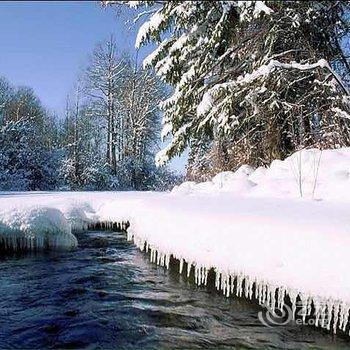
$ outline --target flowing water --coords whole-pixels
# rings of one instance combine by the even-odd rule
[[[310,327],[293,325],[269,328],[260,323],[257,316],[260,307],[241,299],[227,299],[218,293],[197,287],[178,274],[150,264],[146,255],[127,242],[122,233],[96,232],[87,232],[78,235],[80,245],[78,249],[66,252],[51,252],[3,257],[0,262],[0,348],[90,348],[155,348],[159,347],[182,348],[275,348],[279,349],[322,348],[350,348],[348,340],[333,336],[321,330]]]

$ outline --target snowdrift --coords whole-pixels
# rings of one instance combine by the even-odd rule
[[[151,261],[169,268],[170,256],[180,260],[179,273],[188,273],[194,268],[196,284],[206,284],[209,270],[214,267],[216,274],[216,287],[226,295],[246,296],[274,309],[282,309],[285,301],[290,302],[295,313],[297,301],[301,304],[304,318],[311,315],[316,319],[316,325],[327,328],[347,330],[350,305],[350,277],[348,270],[350,263],[350,218],[348,208],[350,200],[350,148],[335,150],[303,150],[282,161],[275,160],[270,167],[254,169],[244,165],[235,172],[220,173],[211,180],[203,183],[185,182],[170,193],[141,192],[59,193],[30,193],[0,194],[0,236],[4,246],[15,249],[24,245],[30,247],[74,247],[77,243],[71,230],[82,230],[101,222],[106,224],[129,222],[128,237],[142,250],[151,251]]]
[[[0,247],[5,250],[10,250],[14,251],[23,250],[34,250],[46,248],[64,249],[77,246],[77,241],[75,237],[71,232],[71,227],[69,223],[58,209],[43,207],[25,209],[19,210],[14,209],[0,213],[1,220],[0,223]]]
[[[241,166],[236,172],[224,172],[217,175],[210,181],[200,183],[186,182],[174,188],[172,194],[222,193],[226,192],[242,196],[257,197],[280,198],[291,198],[336,201],[350,201],[350,148],[342,148],[335,150],[325,150],[311,149],[298,151],[283,161],[279,160],[274,160],[268,168],[261,167],[254,169],[246,165]]]

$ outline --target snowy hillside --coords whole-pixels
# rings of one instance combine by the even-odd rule
[[[175,188],[171,193],[139,192],[1,193],[0,198],[0,241],[5,248],[75,247],[77,243],[71,231],[87,229],[88,225],[100,222],[130,222],[128,236],[143,250],[145,245],[151,250],[151,260],[161,265],[169,266],[170,255],[180,260],[180,271],[186,262],[195,266],[196,283],[205,285],[209,269],[213,267],[217,273],[217,288],[222,290],[225,295],[244,295],[249,298],[257,298],[261,304],[267,303],[272,307],[282,307],[286,294],[294,307],[298,295],[306,311],[311,313],[311,303],[315,309],[315,316],[320,326],[330,329],[331,321],[324,318],[325,312],[333,316],[334,328],[346,329],[350,306],[350,278],[348,272],[350,257],[348,250],[350,243],[350,217],[346,203],[350,198],[350,148],[335,150],[303,150],[282,161],[274,161],[269,168],[252,169],[244,165],[235,172],[220,173],[210,181],[198,184],[187,182]]]

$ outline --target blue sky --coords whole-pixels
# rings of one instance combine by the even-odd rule
[[[86,64],[89,54],[98,42],[106,40],[113,33],[122,51],[134,52],[134,43],[138,27],[125,23],[128,19],[133,20],[133,11],[126,8],[118,16],[114,8],[103,9],[99,2],[67,1],[51,1],[39,2],[23,1],[21,2],[0,2],[0,75],[5,76],[13,85],[26,85],[32,87],[48,109],[59,114],[63,113],[66,95],[71,92],[82,68]],[[184,165],[184,159],[173,161],[173,168],[182,169]],[[149,52],[151,48],[143,48],[139,54],[140,59]]]
[[[107,39],[113,32],[122,50],[133,50],[134,45],[135,29],[128,30],[125,24],[126,14],[119,18],[111,8],[103,9],[98,2],[57,2],[53,1],[41,2],[27,2],[0,2],[0,74],[5,76],[13,83],[17,85],[29,85],[33,88],[48,108],[58,112],[62,111],[66,94],[72,89],[81,68],[86,62],[88,54],[92,51],[97,42]]]

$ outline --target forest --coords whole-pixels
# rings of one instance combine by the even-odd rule
[[[106,8],[113,8],[117,14],[128,6],[135,10],[135,25],[140,25],[133,54],[120,52],[113,36],[96,47],[76,84],[75,93],[67,97],[65,114],[58,117],[47,112],[33,91],[26,87],[14,87],[3,77],[0,83],[0,110],[1,120],[0,143],[2,150],[0,165],[0,190],[83,189],[87,190],[118,189],[122,190],[169,189],[180,180],[180,176],[169,170],[165,163],[185,151],[189,152],[186,174],[187,180],[204,180],[221,171],[238,169],[243,163],[255,167],[268,165],[275,159],[284,159],[296,151],[312,147],[323,149],[350,146],[349,95],[349,3],[345,1],[243,2],[210,2],[106,1],[101,4]],[[137,50],[150,43],[156,44],[156,49],[140,64],[135,60]]]
[[[76,84],[75,92],[67,97],[64,116],[55,115],[46,110],[41,101],[30,87],[14,87],[3,76],[0,80],[0,146],[2,151],[0,161],[0,190],[116,190],[143,190],[147,189],[162,190],[170,188],[181,177],[166,167],[156,167],[154,161],[155,154],[159,148],[159,136],[161,122],[158,104],[166,95],[166,87],[151,70],[138,67],[135,61],[128,54],[119,52],[115,39],[111,36],[108,40],[97,45],[90,56],[89,61]]]
[[[350,67],[349,58],[349,16],[350,4],[346,1],[198,1],[191,2],[125,1],[106,1],[107,5],[117,7],[126,4],[141,11],[137,18],[143,21],[136,40],[136,48],[152,42],[158,46],[144,61],[144,66],[154,68],[158,76],[173,88],[171,96],[162,102],[163,120],[162,137],[169,136],[172,141],[157,156],[157,164],[163,164],[176,155],[189,148],[189,158],[187,168],[187,179],[206,179],[222,170],[236,170],[240,165],[267,166],[275,159],[284,159],[296,151],[306,148],[336,148],[350,145],[349,96]]]
[[[349,349],[350,321],[350,230],[350,1],[157,1],[59,2],[0,2],[0,29],[4,27],[0,64],[0,136],[0,305],[1,317],[0,349],[146,349],[238,348],[243,349]],[[27,24],[25,32],[16,21]],[[184,161],[178,169],[173,163]]]

